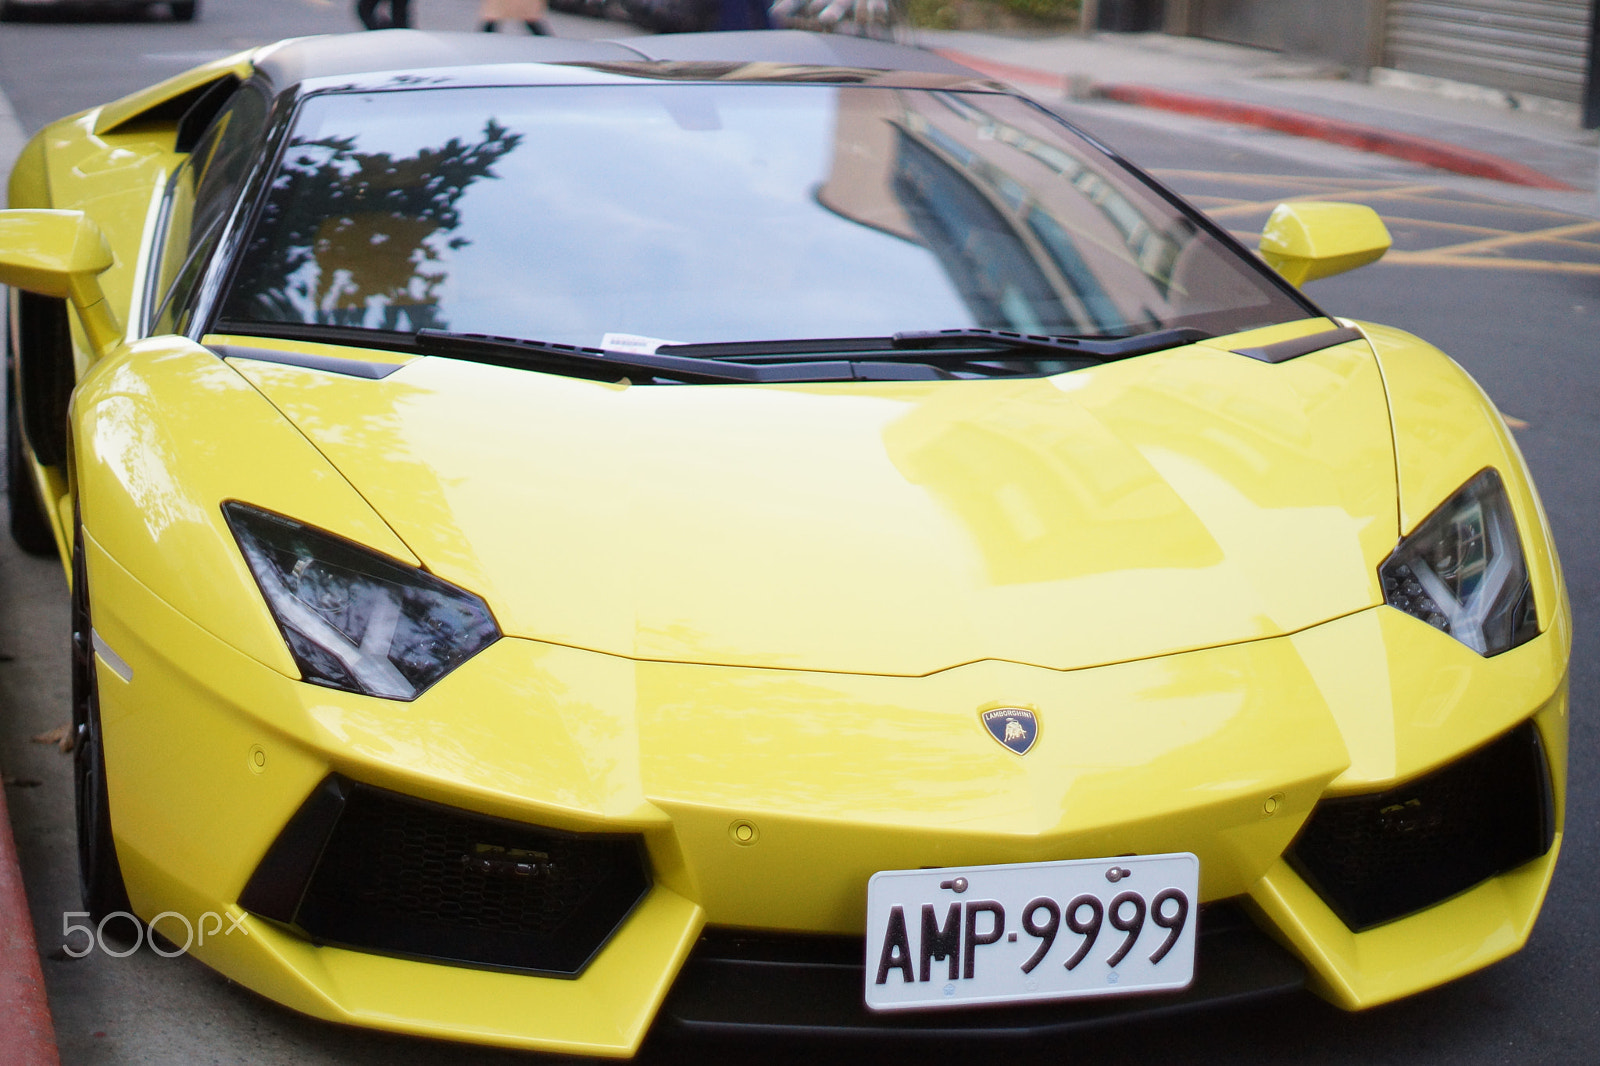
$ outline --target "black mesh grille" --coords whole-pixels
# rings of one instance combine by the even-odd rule
[[[1425,908],[1544,854],[1553,841],[1553,816],[1548,768],[1536,727],[1529,721],[1490,744],[1434,772],[1394,789],[1371,795],[1323,800],[1289,850],[1290,863],[1353,931],[1359,931]]]
[[[640,840],[635,835],[566,833],[481,816],[346,782],[336,807],[315,794],[302,810],[315,820],[331,822],[331,829],[319,833],[292,823],[263,862],[240,901],[249,909],[289,922],[314,940],[378,952],[427,957],[466,964],[571,975],[578,973],[650,887]],[[306,869],[307,842],[326,841],[308,877],[298,874],[299,890],[283,892],[282,881]]]

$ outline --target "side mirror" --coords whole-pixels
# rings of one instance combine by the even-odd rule
[[[1366,205],[1334,202],[1296,202],[1279,204],[1268,219],[1259,246],[1259,253],[1269,265],[1294,286],[1343,272],[1374,262],[1382,257],[1392,244],[1390,235],[1378,214]]]
[[[103,354],[122,340],[123,330],[107,303],[97,277],[115,262],[99,227],[80,210],[0,210],[0,283],[41,295],[69,300],[77,311],[96,354]]]

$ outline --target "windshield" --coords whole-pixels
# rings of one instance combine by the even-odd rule
[[[1183,325],[1220,333],[1304,317],[1307,309],[1134,176],[1037,108],[1001,94],[837,85],[652,82],[572,86],[468,88],[321,94],[306,99],[222,310],[223,323],[267,333],[274,322],[405,331],[434,329],[610,348],[782,338],[840,337],[979,327],[1039,334],[1124,335]]]

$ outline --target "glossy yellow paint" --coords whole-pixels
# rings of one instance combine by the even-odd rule
[[[630,1055],[704,923],[859,933],[867,878],[878,869],[1179,850],[1200,854],[1205,898],[1246,895],[1262,925],[1308,962],[1316,991],[1345,1008],[1368,1006],[1445,981],[1516,950],[1533,924],[1556,853],[1410,918],[1352,935],[1279,858],[1320,796],[1380,790],[1442,764],[1536,712],[1563,799],[1570,616],[1553,544],[1515,444],[1483,395],[1444,355],[1397,331],[1361,325],[1370,339],[1273,367],[1229,352],[1330,328],[1317,318],[1044,380],[636,389],[380,352],[231,337],[236,343],[407,364],[382,382],[215,355],[183,339],[140,340],[96,359],[80,325],[74,473],[36,468],[66,538],[75,498],[82,503],[96,629],[134,671],[131,682],[99,669],[116,848],[139,914],[236,912],[238,894],[285,821],[329,771],[468,810],[564,829],[640,832],[656,886],[580,979],[563,981],[321,949],[257,919],[194,950],[208,964],[285,1004],[321,1017],[430,1036],[566,1052]],[[484,594],[508,635],[409,704],[303,685],[220,515],[232,498],[293,515]],[[1529,558],[1543,635],[1490,660],[1381,603],[1376,566],[1451,491],[1486,464],[1503,472]],[[176,165],[171,126],[140,120],[155,104],[247,67],[243,55],[50,127],[27,147],[10,185],[15,206],[86,210],[116,255],[99,280],[107,304],[125,317],[142,285],[153,192]],[[1313,278],[1376,256],[1377,234],[1359,220],[1298,210],[1281,243]],[[987,737],[977,713],[1002,702],[1035,709],[1039,743],[1022,759]]]
[[[114,264],[112,252],[99,228],[82,211],[21,209],[0,211],[0,283],[54,298],[69,299],[96,354],[104,354],[123,338],[116,314],[110,308],[97,278]]]
[[[52,123],[30,139],[20,155],[9,180],[10,206],[16,208],[83,210],[103,233],[114,262],[97,278],[107,304],[122,327],[131,324],[128,312],[135,307],[134,293],[141,291],[147,259],[145,241],[158,202],[155,195],[184,157],[173,151],[176,116],[150,118],[147,113],[166,101],[229,74],[250,76],[247,52],[205,66],[115,102]],[[100,333],[88,336],[79,315],[72,318],[79,373],[108,346]]]
[[[96,109],[52,123],[29,140],[19,155],[8,182],[9,205],[15,209],[63,209],[83,211],[101,232],[112,263],[94,279],[104,301],[88,300],[89,318],[84,318],[80,299],[69,316],[77,372],[81,378],[95,359],[110,352],[121,339],[144,281],[144,236],[150,232],[156,193],[182,157],[172,152],[174,120],[131,122],[118,132],[96,133],[97,128],[109,130],[116,122],[99,122],[106,109]],[[40,466],[28,461],[41,499],[52,505],[45,508],[64,559],[71,543],[70,473],[62,468]],[[165,98],[147,93],[133,95],[121,113],[129,119]],[[145,108],[131,109],[131,101],[145,99]]]
[[[643,659],[916,675],[986,658],[1069,669],[1290,632],[1381,602],[1375,570],[1397,541],[1389,422],[1371,354],[1357,342],[1276,367],[1202,346],[1042,379],[710,388],[631,388],[434,358],[419,358],[380,382],[247,359],[233,362],[341,471],[434,573],[485,596],[506,633]]]
[[[1247,894],[1265,923],[1313,967],[1315,988],[1344,1007],[1367,1006],[1456,976],[1513,950],[1526,936],[1554,861],[1554,854],[1433,910],[1359,935],[1349,933],[1277,858],[1323,793],[1382,789],[1472,748],[1537,709],[1562,792],[1565,756],[1564,658],[1557,633],[1487,660],[1411,618],[1379,606],[1294,635],[1086,670],[1059,671],[1002,662],[981,662],[921,678],[645,662],[520,639],[504,638],[410,704],[301,686],[228,646],[165,603],[90,539],[90,579],[97,629],[134,671],[131,684],[100,670],[117,845],[137,911],[196,913],[228,907],[286,818],[328,770],[470,810],[568,829],[630,829],[644,834],[658,883],[659,920],[634,917],[577,983],[497,975],[497,994],[521,1004],[523,1029],[476,1001],[487,992],[477,972],[317,949],[262,925],[259,938],[217,944],[202,959],[281,1001],[315,1015],[429,1035],[558,1050],[624,1055],[641,1031],[618,1022],[619,1012],[645,1025],[701,923],[852,933],[861,930],[865,881],[877,869],[1183,850],[1200,854],[1206,899]],[[988,738],[976,716],[997,701],[1034,708],[1042,723],[1036,748],[1021,759]],[[613,968],[638,933],[661,966]],[[757,826],[757,842],[743,847],[728,832],[736,820]],[[1388,682],[1376,686],[1351,677],[1350,662]],[[255,747],[266,753],[263,773],[248,763]]]
[[[1475,381],[1442,351],[1403,331],[1373,324],[1357,323],[1373,344],[1392,408],[1406,413],[1394,426],[1402,530],[1410,532],[1456,489],[1483,468],[1492,466],[1502,473],[1527,558],[1541,629],[1569,612],[1556,548],[1541,504],[1521,452],[1503,418]],[[1570,634],[1562,633],[1563,661],[1570,650]]]
[[[1535,716],[1550,761],[1557,804],[1555,841],[1548,854],[1420,913],[1359,933],[1352,933],[1286,863],[1280,862],[1250,891],[1249,900],[1263,927],[1301,957],[1309,967],[1312,990],[1345,1010],[1365,1009],[1409,995],[1480,969],[1514,952],[1526,942],[1550,884],[1563,836],[1567,743],[1567,695],[1565,683]]]
[[[208,62],[95,109],[91,128],[96,136],[105,136],[142,119],[146,114],[162,104],[231,75],[243,80],[248,79],[254,71],[253,60],[261,49],[250,49]]]
[[[86,528],[157,593],[197,623],[263,663],[295,678],[299,675],[222,518],[221,503],[235,498],[321,526],[415,566],[418,562],[405,545],[303,437],[290,431],[261,395],[211,352],[178,337],[130,344],[96,365],[80,384],[73,401],[77,491]]]
[[[1368,206],[1353,203],[1296,201],[1279,204],[1268,218],[1259,245],[1259,252],[1264,260],[1294,286],[1344,272],[1377,261],[1391,246],[1392,240],[1379,215]]]
[[[332,1020],[371,1025],[426,1037],[468,1040],[549,1052],[625,1057],[636,1052],[672,982],[701,931],[701,915],[695,905],[659,886],[648,895],[580,979],[572,980],[533,977],[458,967],[444,967],[350,951],[316,947],[255,921],[256,944],[279,956],[286,978],[316,978],[319,992],[330,990],[331,1010],[307,1010]]]
[[[73,299],[82,306],[104,300],[95,279],[113,264],[112,254],[97,226],[79,210],[0,210],[0,283],[60,299]]]
[[[172,152],[173,126],[136,128],[102,137],[91,133],[97,112],[92,111],[74,119],[57,122],[35,136],[46,145],[49,163],[46,171],[49,206],[84,210],[101,230],[114,254],[114,264],[98,279],[109,303],[125,326],[135,290],[144,277],[144,257],[138,254],[155,203],[154,192],[161,187],[182,157]],[[87,357],[80,359],[80,370],[86,366]]]
[[[1328,790],[1329,796],[1377,791],[1431,770],[1501,734],[1556,697],[1565,684],[1570,615],[1565,611],[1549,616],[1547,637],[1486,659],[1448,635],[1386,606],[1305,631],[1291,638],[1337,721],[1349,754],[1349,765]]]

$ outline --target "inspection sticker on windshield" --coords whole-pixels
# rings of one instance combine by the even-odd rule
[[[600,347],[604,350],[627,354],[654,354],[660,346],[682,343],[680,342],[631,334],[608,332],[603,335]]]
[[[886,1011],[1037,1001],[1184,989],[1192,982],[1194,972],[1199,863],[1195,854],[1182,853],[1040,863],[878,872],[869,880],[864,1001],[871,1010]]]

